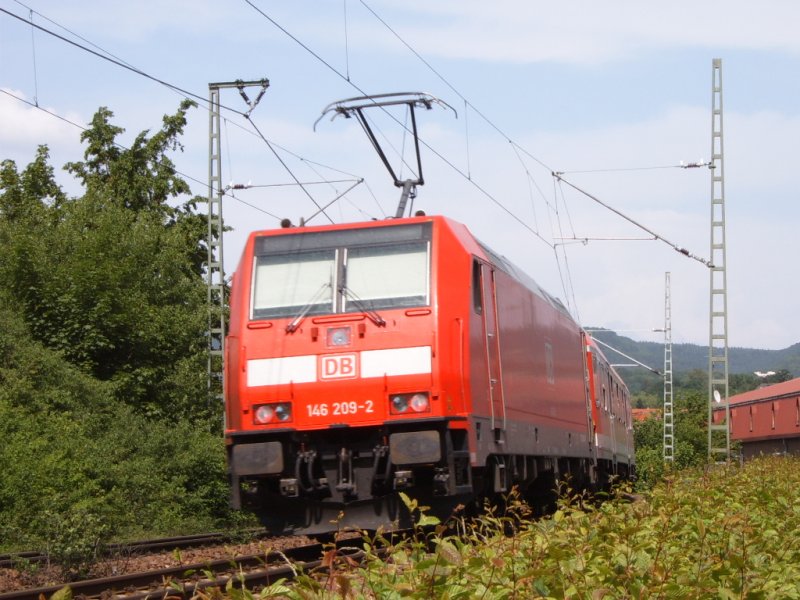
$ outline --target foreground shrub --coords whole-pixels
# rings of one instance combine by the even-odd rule
[[[476,524],[458,523],[462,528],[457,535],[446,533],[444,527],[393,546],[385,539],[364,540],[363,545],[371,559],[362,567],[354,567],[346,556],[328,556],[329,572],[307,575],[289,590],[280,583],[259,597],[316,598],[570,598],[800,598],[800,458],[766,458],[739,466],[689,470],[674,474],[639,501],[629,502],[625,490],[598,507],[577,498],[564,498],[552,518],[520,524],[525,507],[512,502],[508,513],[484,518]],[[389,558],[378,558],[376,548],[387,547]],[[514,536],[506,535],[511,527],[517,527]]]

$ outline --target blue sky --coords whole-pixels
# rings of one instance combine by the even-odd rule
[[[711,59],[722,58],[730,345],[779,349],[800,341],[794,241],[800,212],[796,179],[796,141],[800,136],[800,43],[800,3],[775,1],[757,4],[736,0],[699,3],[463,1],[339,0],[308,2],[168,0],[134,2],[29,0],[0,0],[0,8],[46,28],[85,45],[93,44],[153,76],[207,98],[209,82],[267,78],[272,82],[251,120],[275,144],[288,168],[301,180],[365,178],[328,212],[338,222],[393,215],[399,195],[357,124],[346,119],[315,121],[327,103],[368,92],[424,91],[452,105],[459,115],[439,108],[417,115],[424,140],[434,151],[423,149],[424,184],[414,206],[464,222],[484,242],[516,263],[552,293],[566,300],[584,325],[608,327],[635,338],[661,341],[664,318],[664,272],[671,271],[673,341],[708,344],[709,275],[707,268],[657,241],[588,241],[579,239],[645,237],[645,233],[577,192],[554,181],[549,171],[565,171],[567,179],[669,240],[709,258],[710,176],[707,169],[679,169],[677,164],[711,157]],[[19,100],[26,100],[77,123],[86,124],[100,105],[111,108],[127,142],[143,129],[157,130],[162,115],[176,111],[181,95],[63,42],[3,12],[0,16],[0,140],[0,156],[27,165],[39,144],[48,143],[56,168],[80,156],[79,129]],[[277,226],[277,217],[306,218],[317,209],[302,191],[291,187],[258,187],[225,199],[224,217],[233,230],[225,239],[225,271],[233,271],[247,231]],[[261,185],[291,182],[292,178],[241,115],[223,114],[223,181]],[[203,104],[190,112],[183,151],[174,158],[198,195],[207,194],[208,114]],[[317,202],[325,204],[351,184],[340,183],[308,187]],[[399,149],[404,145],[401,127],[378,116],[375,123]],[[223,92],[222,103],[243,111],[243,102],[234,90]],[[75,184],[60,174],[65,190],[78,194]],[[434,74],[408,46],[435,69]]]

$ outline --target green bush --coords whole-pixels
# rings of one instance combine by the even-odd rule
[[[525,507],[510,502],[511,514],[486,517],[474,525],[461,523],[458,535],[447,534],[444,528],[392,545],[382,537],[361,542],[371,558],[364,567],[354,567],[347,557],[330,552],[325,563],[332,570],[304,575],[292,589],[280,582],[254,597],[319,598],[547,598],[596,599],[609,598],[800,598],[800,458],[768,458],[737,466],[692,469],[670,474],[640,501],[629,502],[624,489],[619,490],[615,498],[597,507],[578,498],[564,498],[553,517],[527,523],[520,519]],[[387,547],[389,558],[377,557],[376,547]],[[240,598],[240,593],[231,590],[226,598]],[[513,536],[506,535],[513,526],[517,528]]]
[[[101,543],[111,536],[129,538],[160,534],[215,529],[228,515],[223,440],[208,421],[191,422],[191,415],[180,421],[152,421],[115,399],[108,383],[98,382],[64,361],[60,355],[30,340],[18,316],[0,304],[0,465],[0,536],[0,549],[57,548],[59,544],[73,546]],[[75,562],[64,552],[65,563]],[[61,539],[68,531],[71,541]]]

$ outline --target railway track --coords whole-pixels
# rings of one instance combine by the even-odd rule
[[[165,550],[179,550],[229,542],[234,538],[230,534],[218,533],[206,533],[193,535],[172,537],[106,545],[103,554],[107,556],[123,554],[132,555]],[[16,553],[0,554],[0,568],[14,568],[21,564],[38,564],[47,563],[50,559],[49,554],[36,551],[25,551]],[[267,536],[261,530],[244,531],[244,535],[256,540]]]
[[[0,600],[47,600],[68,585],[73,596],[88,600],[96,599],[152,600],[168,598],[191,598],[198,590],[217,587],[223,590],[232,578],[237,587],[244,586],[252,590],[268,585],[280,579],[291,581],[300,571],[307,572],[322,565],[324,552],[334,549],[337,554],[347,554],[350,559],[357,560],[362,552],[357,546],[361,538],[342,540],[333,543],[332,538],[323,537],[314,543],[282,550],[147,571],[23,590],[7,593],[0,593]]]

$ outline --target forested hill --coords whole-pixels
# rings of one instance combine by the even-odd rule
[[[780,350],[771,350],[733,347],[729,348],[729,370],[731,374],[775,371],[786,370],[794,377],[800,377],[800,342]],[[648,342],[638,342],[610,331],[588,327],[594,337],[645,364],[659,370],[663,370],[664,356],[664,343]],[[694,344],[672,344],[673,373],[687,372],[696,369],[708,370],[708,347]],[[612,363],[629,362],[604,346],[603,351]]]

